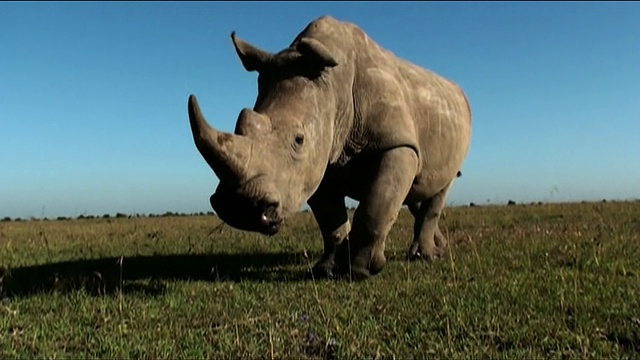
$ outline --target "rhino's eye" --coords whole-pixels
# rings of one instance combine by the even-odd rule
[[[298,146],[300,146],[304,144],[304,136],[303,134],[299,134],[295,136],[295,141]]]

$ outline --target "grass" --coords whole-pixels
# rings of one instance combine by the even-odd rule
[[[640,358],[640,202],[623,202],[465,207],[447,208],[441,226],[452,242],[448,257],[435,263],[407,262],[403,259],[412,235],[412,216],[403,209],[387,243],[387,265],[381,274],[362,283],[309,279],[309,270],[321,252],[321,237],[311,214],[302,212],[277,236],[270,238],[231,229],[212,216],[4,222],[0,226],[0,358],[289,358],[294,359],[491,358]]]

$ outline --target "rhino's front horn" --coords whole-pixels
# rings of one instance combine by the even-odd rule
[[[248,171],[247,166],[250,158],[251,148],[251,143],[246,137],[218,131],[211,127],[204,117],[201,111],[195,95],[190,95],[188,102],[188,110],[190,123],[195,145],[203,157],[221,181],[228,181],[234,183],[240,180],[246,176]]]

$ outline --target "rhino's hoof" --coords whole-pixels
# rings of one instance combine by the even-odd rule
[[[337,278],[354,280],[358,281],[366,279],[377,274],[382,270],[386,263],[386,259],[383,252],[379,252],[371,256],[372,249],[357,249],[349,248],[350,244],[348,241],[344,241],[337,249],[335,260],[336,263],[335,272]]]
[[[312,269],[312,274],[314,279],[330,279],[334,278],[334,274],[333,269],[335,265],[331,262],[325,262],[321,261],[316,264]]]
[[[351,266],[351,279],[356,281],[360,281],[368,279],[369,277],[373,275],[370,270],[362,267],[357,266],[353,266],[352,268]]]
[[[409,252],[407,255],[407,260],[412,261],[417,261],[424,260],[429,262],[433,261],[437,258],[433,256],[423,255],[422,253],[418,252]]]
[[[368,278],[376,275],[381,272],[386,262],[384,258],[381,260],[374,257],[367,267],[360,266],[356,264],[352,264],[349,270],[344,272],[345,278],[348,273],[350,280],[360,281],[368,279]]]
[[[423,247],[416,243],[413,243],[407,254],[407,259],[411,261],[424,260],[430,262],[432,262],[442,257],[445,250],[440,248],[434,247],[436,248],[424,250]]]
[[[370,262],[369,267],[369,271],[370,275],[375,275],[382,271],[386,263],[386,258],[383,252],[378,252],[373,255]]]
[[[379,273],[383,268],[386,261],[385,257],[375,256],[371,261],[360,261],[357,258],[350,261],[348,259],[344,261],[338,262],[335,271],[337,278],[358,281],[364,280]],[[367,267],[362,265],[367,262]]]
[[[368,269],[361,267],[344,265],[346,266],[341,266],[337,265],[335,273],[335,280],[342,280],[361,281],[367,279],[372,275]]]

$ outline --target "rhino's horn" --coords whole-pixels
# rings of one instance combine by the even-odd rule
[[[237,182],[247,174],[247,165],[250,158],[251,145],[249,139],[242,136],[217,131],[208,124],[201,111],[196,96],[191,94],[188,101],[188,110],[190,123],[195,145],[203,157],[221,181]]]
[[[269,61],[273,58],[273,54],[258,48],[244,41],[237,37],[235,31],[232,31],[231,36],[235,49],[243,65],[247,71],[256,71],[260,72]]]

